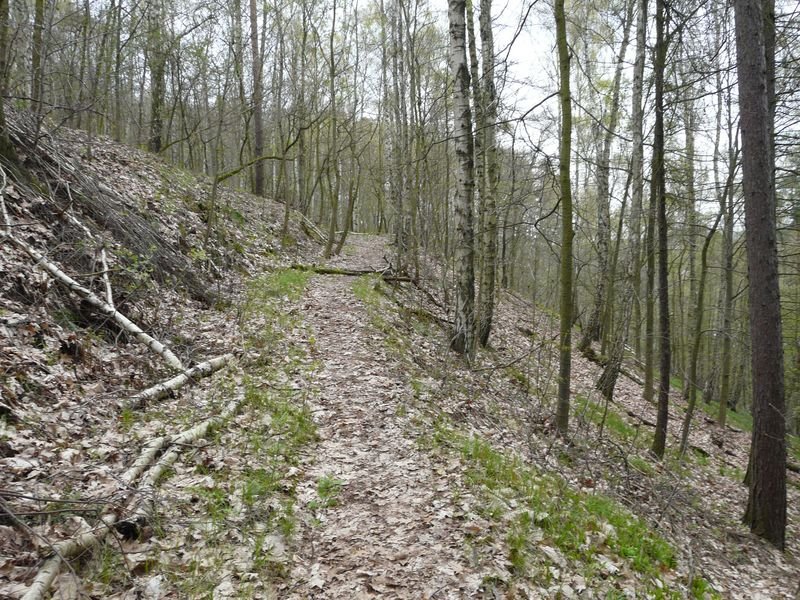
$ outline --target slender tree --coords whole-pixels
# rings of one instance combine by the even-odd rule
[[[556,417],[556,424],[559,435],[566,436],[568,430],[570,401],[571,357],[571,336],[573,305],[572,273],[573,269],[572,242],[573,235],[571,182],[570,173],[572,116],[570,86],[570,55],[566,32],[566,19],[564,5],[564,0],[555,0],[556,41],[558,54],[559,74],[559,93],[561,113],[559,164],[560,197],[561,209],[560,296],[560,323],[558,403]]]
[[[0,0],[0,158],[10,162],[16,162],[16,154],[15,149],[9,138],[6,122],[4,103],[7,86],[7,61],[6,63],[7,49],[8,15],[9,7],[8,0]]]
[[[264,153],[263,101],[263,81],[262,77],[263,69],[262,59],[259,42],[257,0],[250,0],[249,4],[250,26],[250,40],[252,59],[252,75],[253,79],[252,102],[254,137],[254,156],[257,160],[253,166],[254,172],[253,192],[259,196],[263,196],[265,192],[265,166],[263,160],[258,160]]]
[[[450,42],[449,63],[453,86],[454,135],[457,160],[456,189],[454,204],[456,236],[454,251],[455,259],[456,290],[455,307],[455,325],[451,345],[454,350],[462,354],[470,355],[473,350],[474,327],[474,255],[473,209],[474,193],[472,120],[469,99],[470,78],[466,52],[465,0],[449,0],[448,7]]]
[[[612,147],[616,134],[620,102],[622,76],[629,39],[635,0],[628,0],[623,23],[623,35],[616,63],[607,122],[604,126],[605,130],[602,142],[598,147],[597,160],[597,224],[598,274],[595,287],[594,302],[587,326],[584,330],[578,347],[582,351],[586,351],[592,342],[600,339],[607,300],[611,283],[609,279],[609,247],[611,238],[610,195],[610,160]]]
[[[664,159],[664,75],[668,42],[665,33],[665,15],[664,0],[656,0],[656,42],[654,72],[655,102],[655,115],[652,168],[651,203],[655,202],[657,210],[658,248],[659,359],[659,389],[656,428],[652,448],[653,453],[660,458],[664,456],[667,434],[671,360],[668,265],[669,261],[667,242],[666,197]]]
[[[631,204],[631,247],[632,265],[631,272],[633,291],[632,303],[633,341],[634,351],[637,357],[641,358],[641,304],[640,300],[641,284],[641,220],[643,201],[643,124],[644,116],[642,104],[646,44],[648,0],[639,0],[637,20],[636,51],[633,76],[631,124],[632,134],[632,148],[631,163],[632,181]]]
[[[491,9],[491,0],[481,0],[480,17],[480,27],[482,66],[482,88],[481,99],[483,106],[483,127],[477,134],[482,137],[482,152],[484,184],[481,197],[482,225],[480,232],[482,243],[481,259],[482,259],[478,332],[478,340],[482,347],[487,345],[492,327],[494,309],[497,254],[497,193],[499,176],[498,153],[496,140],[497,96],[495,80],[495,64]]]
[[[157,153],[161,151],[163,146],[164,116],[167,83],[166,78],[168,45],[166,39],[167,35],[165,21],[166,17],[163,0],[152,0],[147,6],[148,31],[147,44],[148,61],[151,87],[150,92],[150,129],[148,139],[148,146],[151,152]]]

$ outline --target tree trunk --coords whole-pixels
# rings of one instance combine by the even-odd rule
[[[497,255],[497,192],[499,177],[498,153],[496,139],[497,99],[494,68],[494,49],[491,16],[491,0],[481,0],[480,21],[480,31],[482,46],[483,87],[481,96],[483,104],[483,131],[477,134],[483,136],[484,173],[485,181],[481,202],[483,218],[481,231],[482,245],[482,260],[478,332],[478,341],[484,348],[488,343],[493,321]]]
[[[566,436],[568,432],[570,397],[571,359],[571,336],[573,307],[572,286],[573,268],[572,245],[573,240],[572,217],[572,202],[570,172],[572,118],[570,84],[570,53],[567,39],[564,0],[555,0],[554,6],[556,29],[556,39],[559,62],[559,91],[561,115],[559,163],[559,175],[562,229],[560,259],[560,325],[558,401],[556,417],[556,424],[559,435]]]
[[[474,246],[473,213],[474,190],[472,120],[469,99],[470,80],[466,52],[465,0],[448,0],[450,46],[449,58],[451,75],[454,79],[453,92],[454,128],[455,149],[457,158],[456,189],[454,204],[456,236],[454,247],[456,279],[455,324],[451,345],[456,352],[470,356],[473,351],[474,321]]]
[[[785,548],[786,508],[786,448],[785,431],[786,421],[783,380],[783,362],[775,212],[773,113],[774,107],[774,6],[771,0],[735,0],[735,12],[740,122],[743,152],[743,188],[745,200],[745,225],[748,266],[753,402],[752,467],[747,508],[744,519],[754,533],[764,538],[780,549]]]
[[[40,105],[42,99],[42,95],[44,79],[44,67],[45,53],[44,46],[45,42],[44,33],[44,16],[45,0],[35,0],[34,9],[33,37],[31,48],[31,63],[32,67],[30,95],[31,99],[31,107],[32,111],[38,114],[41,110]]]
[[[253,82],[252,101],[254,136],[254,147],[253,151],[255,159],[264,155],[263,103],[263,83],[262,79],[263,67],[259,42],[257,0],[250,0],[249,6],[250,20],[250,40],[252,59],[252,72]],[[254,173],[253,193],[258,196],[265,196],[265,166],[263,161],[259,160],[253,165]]]
[[[687,97],[683,104],[683,117],[685,144],[685,155],[686,197],[685,216],[688,239],[689,267],[689,305],[684,326],[677,331],[683,331],[682,340],[691,339],[702,329],[702,315],[700,319],[700,325],[697,325],[695,311],[703,312],[703,304],[700,300],[696,260],[697,248],[697,221],[695,180],[695,135],[696,119],[693,96],[695,91],[688,80],[694,75],[684,75],[684,81]],[[685,345],[681,344],[681,358],[679,368],[684,373],[684,399],[688,394],[693,393],[690,403],[693,407],[697,383],[697,365],[690,365],[687,370],[685,351]],[[694,367],[694,375],[687,374]],[[678,286],[679,290],[683,290],[682,286]]]
[[[707,270],[707,258],[709,247],[723,213],[720,212],[705,239],[701,252],[701,261],[697,293],[696,305],[692,314],[694,318],[692,335],[693,337],[686,380],[688,396],[688,404],[683,423],[679,452],[682,456],[686,452],[691,422],[695,408],[697,393],[697,384],[698,360],[702,334],[702,320]]]
[[[664,30],[665,17],[664,12],[664,0],[656,0],[656,46],[654,70],[655,84],[655,122],[652,172],[654,193],[657,203],[658,239],[659,325],[659,387],[657,417],[657,424],[652,449],[653,453],[661,459],[664,455],[667,435],[671,356],[668,269],[669,261],[667,241],[668,231],[666,216],[666,200],[664,154],[664,106],[663,95],[667,48],[667,41]]]
[[[15,149],[9,138],[5,115],[4,102],[7,89],[7,37],[9,17],[9,5],[8,0],[0,0],[0,157],[5,159],[10,163],[15,164],[17,159]]]
[[[150,128],[148,140],[148,149],[155,154],[161,151],[163,144],[163,116],[166,88],[166,71],[167,55],[164,25],[164,17],[161,0],[158,1],[148,7],[149,30],[148,37],[148,62],[150,69],[151,94],[150,113]]]
[[[634,0],[629,0],[623,27],[623,36],[615,68],[610,109],[603,139],[598,155],[597,174],[597,226],[598,272],[592,309],[587,326],[584,330],[578,348],[582,351],[587,350],[592,342],[600,340],[602,320],[605,310],[609,285],[609,248],[611,235],[610,210],[610,159],[613,142],[615,138],[618,120],[621,83],[633,14]]]
[[[728,404],[732,393],[731,379],[732,363],[733,305],[734,298],[733,289],[734,223],[735,219],[734,204],[734,187],[730,184],[726,189],[724,194],[720,194],[720,210],[724,212],[723,241],[722,247],[723,257],[723,281],[722,338],[720,388],[720,396],[718,416],[718,424],[723,428],[725,424]],[[736,169],[735,131],[731,108],[732,101],[730,91],[727,95],[728,135],[728,165],[730,182]],[[721,107],[722,97],[717,105]]]
[[[632,183],[631,206],[631,243],[633,296],[632,300],[633,342],[634,352],[637,358],[642,358],[641,337],[641,223],[643,192],[643,109],[642,104],[646,42],[647,14],[647,0],[639,0],[639,8],[637,22],[637,38],[632,91],[632,154],[631,161]]]

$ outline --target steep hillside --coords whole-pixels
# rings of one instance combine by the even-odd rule
[[[750,435],[740,427],[720,431],[697,417],[687,458],[671,452],[662,463],[649,455],[655,407],[643,404],[634,364],[619,382],[615,402],[606,407],[593,387],[600,368],[576,355],[572,385],[574,425],[569,443],[554,438],[552,424],[558,337],[554,317],[513,294],[502,292],[491,346],[469,365],[448,350],[451,319],[433,264],[415,284],[388,271],[386,238],[354,234],[340,256],[322,264],[319,247],[294,220],[288,237],[282,234],[283,205],[224,189],[216,229],[206,238],[210,185],[139,151],[64,129],[31,144],[33,130],[17,115],[12,130],[30,176],[5,179],[0,281],[0,597],[19,598],[795,598],[799,590],[800,479],[791,472],[789,552],[782,555],[752,536],[739,522],[746,494],[742,484]],[[675,447],[684,404],[677,394],[673,400],[669,447]],[[141,328],[152,341],[125,329],[115,310]],[[152,387],[167,380],[186,384],[174,389]]]

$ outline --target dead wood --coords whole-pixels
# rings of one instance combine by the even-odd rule
[[[86,301],[102,314],[112,319],[124,330],[131,334],[166,361],[168,365],[175,369],[182,370],[183,366],[180,360],[163,344],[145,332],[138,326],[87,288],[83,286],[61,270],[58,266],[28,244],[7,233],[0,234],[0,239],[6,239],[13,245],[24,251],[36,261],[38,265],[73,292]]]
[[[608,358],[599,354],[589,345],[582,353],[585,358],[600,366],[605,367],[608,361]],[[638,385],[643,385],[643,381],[623,365],[620,364],[619,373],[623,375]]]
[[[135,463],[121,476],[121,481],[124,486],[130,486],[143,472],[147,471],[136,491],[133,505],[128,512],[133,514],[126,522],[144,522],[151,512],[154,501],[154,490],[160,478],[169,467],[174,464],[185,446],[203,437],[212,429],[218,426],[233,415],[239,408],[241,401],[234,401],[219,415],[208,419],[194,427],[170,438],[164,437],[153,440],[146,446]],[[21,600],[42,600],[59,572],[63,561],[73,558],[97,547],[120,520],[118,513],[110,510],[102,516],[97,527],[78,536],[54,545],[52,554],[39,571],[32,585]],[[160,451],[168,446],[171,448],[148,470]],[[144,499],[137,503],[138,498]]]
[[[404,282],[413,283],[412,277],[401,275],[394,275],[391,271],[383,270],[361,269],[346,269],[316,265],[293,264],[290,269],[325,275],[359,276],[370,275],[379,275],[384,281],[391,282]]]
[[[42,600],[59,572],[63,561],[73,558],[99,545],[105,538],[118,519],[118,514],[114,511],[109,511],[101,516],[99,525],[94,529],[83,533],[77,537],[65,540],[52,546],[52,554],[44,563],[22,600]],[[120,478],[121,485],[125,487],[130,486],[155,459],[158,453],[165,445],[169,438],[161,437],[153,440],[147,444],[135,462]]]
[[[656,427],[656,423],[644,418],[630,410],[627,411],[628,416],[635,418],[643,424],[652,427]]]
[[[192,428],[173,437],[170,442],[170,449],[164,453],[143,478],[141,483],[137,490],[137,499],[141,499],[130,511],[131,517],[126,520],[138,523],[144,523],[150,521],[155,501],[155,488],[165,471],[173,465],[186,445],[203,438],[208,432],[217,427],[236,413],[242,401],[236,401],[230,403],[222,413],[217,416],[209,418]]]
[[[124,404],[125,408],[136,410],[145,408],[148,403],[159,401],[190,382],[209,376],[227,365],[233,358],[233,354],[225,354],[196,365],[189,369],[166,381],[160,383],[140,392],[133,396]]]
[[[309,218],[298,211],[294,211],[294,216],[298,218],[302,229],[309,237],[321,244],[325,244],[327,241],[327,237]]]
[[[76,158],[66,155],[58,141],[49,132],[43,131],[30,114],[20,111],[9,110],[6,115],[10,137],[25,153],[28,162],[42,180],[51,183],[56,190],[67,190],[65,201],[76,207],[87,217],[109,232],[126,248],[146,260],[155,267],[152,272],[153,277],[162,284],[175,286],[179,281],[193,297],[211,305],[215,299],[213,289],[194,267],[191,260],[163,235],[139,202],[97,180]]]

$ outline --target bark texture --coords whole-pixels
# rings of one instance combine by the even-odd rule
[[[774,8],[769,0],[736,0],[735,7],[738,82],[743,160],[743,186],[745,201],[745,222],[749,288],[749,310],[751,334],[751,360],[753,395],[753,432],[750,482],[748,504],[744,519],[754,533],[766,539],[781,550],[785,548],[786,508],[786,447],[785,432],[786,420],[783,378],[783,362],[775,213],[773,115],[774,82],[770,82],[770,73],[774,74]]]
[[[473,211],[474,193],[472,120],[469,99],[470,78],[466,52],[465,0],[449,0],[448,7],[450,42],[450,53],[449,58],[451,75],[454,79],[453,91],[454,133],[457,160],[456,179],[456,191],[454,203],[456,236],[454,249],[456,284],[455,311],[455,324],[451,345],[456,352],[469,355],[473,351],[474,329],[474,248]]]
[[[573,305],[572,294],[573,261],[572,250],[573,227],[572,222],[572,203],[570,169],[572,116],[571,107],[570,78],[570,55],[567,40],[564,0],[556,0],[555,5],[556,39],[559,60],[561,123],[559,169],[562,232],[560,259],[560,338],[558,400],[556,423],[559,434],[565,436],[568,431],[570,399],[571,361],[571,336]]]

